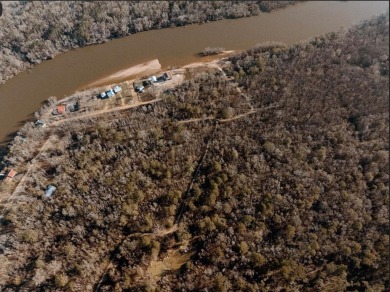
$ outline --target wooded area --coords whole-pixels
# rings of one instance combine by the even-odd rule
[[[389,15],[382,15],[344,32],[332,33],[295,45],[269,44],[261,45],[230,58],[221,72],[200,73],[177,88],[166,92],[162,101],[147,108],[131,110],[59,126],[54,130],[51,145],[39,157],[37,170],[26,180],[26,190],[5,209],[0,238],[0,286],[5,291],[21,290],[80,291],[146,291],[155,287],[159,291],[274,291],[285,290],[344,291],[385,291],[389,289],[389,154]],[[38,151],[39,146],[47,137],[47,130],[27,124],[20,132],[31,140],[28,148],[22,140],[16,139],[5,160],[22,170]],[[151,276],[151,263],[169,256],[172,251],[191,252],[190,260],[177,270],[163,272],[155,282]],[[59,187],[52,198],[45,199],[42,195],[48,183]]]
[[[87,45],[100,43],[117,38],[148,30],[179,26],[195,23],[201,23],[229,18],[247,17],[259,14],[261,10],[268,12],[294,3],[297,1],[87,1],[64,1],[60,2],[50,1],[15,1],[3,3],[3,14],[0,18],[0,83],[4,82],[20,72],[44,60],[52,58],[62,52]]]

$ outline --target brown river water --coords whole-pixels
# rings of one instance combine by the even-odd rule
[[[342,27],[348,27],[360,21],[388,11],[390,4],[386,1],[310,1],[270,13],[262,13],[258,16],[231,20],[225,20],[198,25],[192,25],[185,27],[164,29],[145,32],[114,40],[104,44],[90,46],[68,52],[60,55],[51,60],[45,61],[28,71],[23,72],[0,86],[0,141],[3,141],[19,128],[26,119],[31,118],[31,114],[39,108],[44,100],[51,96],[55,96],[59,99],[85,88],[87,84],[120,70],[154,59],[158,59],[164,69],[170,66],[180,66],[194,62],[203,61],[196,55],[206,47],[220,46],[228,50],[240,50],[249,48],[261,42],[272,41],[278,41],[289,44],[307,39],[314,36],[332,31],[338,30]]]

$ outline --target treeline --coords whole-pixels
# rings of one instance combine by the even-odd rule
[[[112,1],[91,2],[73,1],[59,2],[47,1],[3,2],[3,14],[0,18],[0,43],[2,44],[0,52],[0,83],[4,82],[21,71],[44,60],[52,58],[60,53],[82,46],[104,42],[110,39],[117,38],[148,30],[219,20],[225,18],[234,18],[245,17],[259,14],[260,10],[269,11],[294,3],[295,1],[159,1],[116,2]]]
[[[269,291],[292,290],[339,291],[387,291],[389,287],[389,207],[389,105],[388,14],[359,24],[345,33],[332,33],[289,47],[279,44],[261,45],[230,58],[222,71],[201,73],[162,96],[162,101],[146,107],[64,125],[51,129],[26,127],[20,132],[36,143],[28,147],[22,139],[15,140],[6,161],[23,171],[49,133],[53,135],[46,149],[38,157],[24,184],[25,188],[5,211],[1,223],[0,287],[4,290],[92,291],[98,287],[100,291],[145,291],[156,288],[162,291]],[[151,263],[184,248],[193,253],[191,259],[177,270],[163,272],[156,284],[151,278]],[[59,188],[51,199],[44,199],[42,195],[48,183]]]

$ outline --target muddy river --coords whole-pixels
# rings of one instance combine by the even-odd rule
[[[270,13],[262,13],[258,16],[232,20],[225,20],[199,25],[150,31],[111,41],[107,43],[83,48],[65,53],[38,65],[31,70],[22,73],[0,86],[0,141],[5,141],[7,136],[16,131],[26,119],[31,118],[31,114],[39,108],[42,102],[51,96],[55,96],[59,99],[76,91],[84,89],[87,85],[96,80],[128,67],[158,58],[163,68],[170,66],[178,66],[202,60],[195,55],[206,47],[220,46],[228,50],[237,50],[249,48],[261,42],[270,41],[280,41],[288,44],[306,39],[321,34],[349,26],[389,10],[389,3],[385,1],[311,1]]]

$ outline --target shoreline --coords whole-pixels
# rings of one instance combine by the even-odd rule
[[[133,82],[142,76],[148,74],[159,73],[163,71],[184,71],[188,69],[192,69],[203,66],[213,68],[215,64],[232,55],[241,52],[237,50],[228,50],[216,55],[203,57],[205,61],[198,62],[194,62],[178,67],[169,69],[160,67],[162,66],[157,58],[125,69],[120,70],[107,76],[100,78],[93,82],[83,87],[83,89],[74,92],[70,95],[56,101],[56,104],[66,102],[73,98],[78,92],[95,91],[102,88],[107,87],[107,88],[121,82]],[[0,143],[0,167],[3,159],[9,152],[9,149],[18,135],[18,133],[26,124],[35,120],[34,113],[39,111],[46,106],[44,104],[36,111],[31,113],[29,119],[23,121],[24,123],[13,133],[8,136],[7,139]]]
[[[155,73],[160,72],[162,68],[160,63],[158,59],[153,59],[153,60],[138,64],[125,69],[120,70],[114,73],[96,80],[83,87],[86,89],[91,89],[102,86],[112,83],[117,82],[128,80],[131,78],[139,77],[141,75],[146,75]]]
[[[65,97],[57,102],[65,101],[72,96],[77,92],[92,90],[115,85],[117,83],[128,81],[134,81],[141,77],[145,75],[153,74],[157,74],[165,71],[189,69],[212,64],[232,55],[237,54],[242,50],[226,50],[217,55],[207,56],[203,57],[204,61],[196,62],[189,63],[182,66],[171,68],[168,66],[162,67],[158,59],[155,59],[139,64],[117,71],[111,74],[100,78],[82,87],[82,89],[76,91],[70,95]]]
[[[109,75],[100,78],[88,84],[83,86],[69,95],[57,100],[57,103],[64,102],[70,97],[79,92],[110,86],[120,82],[135,80],[141,76],[160,72],[165,70],[169,70],[168,67],[162,67],[158,59],[154,59],[149,61],[132,66],[115,72]],[[45,105],[43,104],[35,111],[30,113],[28,117],[24,120],[18,129],[7,135],[4,140],[0,141],[0,159],[6,155],[1,154],[1,152],[7,152],[7,148],[13,141],[18,132],[23,128],[25,124],[34,120],[34,113],[40,110]],[[194,62],[175,68],[176,70],[197,67],[225,58],[241,51],[235,50],[226,50],[217,55],[203,57],[204,61],[198,62]]]
[[[100,78],[84,86],[82,90],[87,90],[110,85],[121,82],[125,81],[134,80],[141,77],[141,76],[158,73],[162,71],[169,70],[168,67],[162,67],[158,59],[154,59],[149,61],[132,66],[115,72],[109,75]],[[241,52],[238,50],[226,50],[218,54],[202,57],[204,61],[190,63],[176,68],[177,69],[183,69],[195,67],[228,57],[229,56]]]

